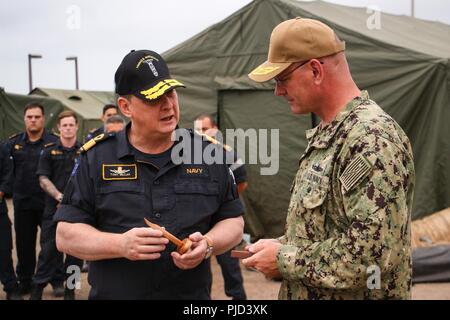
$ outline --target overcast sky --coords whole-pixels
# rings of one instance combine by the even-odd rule
[[[0,86],[5,88],[7,92],[28,94],[28,54],[41,54],[44,58],[33,60],[33,87],[41,87],[71,89],[75,89],[75,75],[73,62],[64,60],[68,56],[78,56],[80,89],[114,91],[113,75],[123,56],[131,49],[151,49],[161,53],[220,21],[252,1],[250,0],[167,0],[163,1],[149,0],[58,0],[36,0],[32,1],[18,0],[0,0],[1,7],[0,14]],[[415,17],[430,20],[436,20],[450,24],[450,0],[416,0]],[[328,0],[332,2],[345,5],[364,7],[375,5],[385,12],[410,15],[411,11],[411,0]]]

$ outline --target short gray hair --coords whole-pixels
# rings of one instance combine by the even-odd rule
[[[126,124],[126,123],[123,117],[119,115],[116,115],[109,117],[106,121],[105,123],[106,125],[110,123],[120,123],[124,125]]]

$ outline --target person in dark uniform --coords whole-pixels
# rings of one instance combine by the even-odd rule
[[[21,294],[30,293],[32,277],[35,271],[36,261],[36,241],[38,226],[40,226],[44,207],[44,200],[45,196],[39,185],[38,177],[36,176],[36,172],[39,160],[39,155],[45,144],[57,141],[58,137],[44,129],[45,118],[44,107],[40,104],[36,102],[31,102],[24,107],[24,114],[25,132],[14,135],[9,138],[8,145],[8,152],[13,161],[14,168],[12,177],[13,185],[14,223],[16,235],[16,245],[18,261],[16,270],[20,283],[19,283]],[[59,290],[62,286],[62,283],[53,282],[52,285]]]
[[[210,299],[210,289],[212,278],[210,268],[210,255],[223,253],[240,242],[243,232],[242,206],[238,196],[232,173],[226,164],[182,161],[176,156],[181,154],[192,159],[195,149],[178,147],[199,144],[202,149],[211,145],[191,130],[176,129],[179,119],[179,109],[176,88],[185,86],[170,76],[167,65],[160,55],[150,50],[131,51],[124,59],[115,74],[116,92],[119,96],[118,105],[122,113],[132,121],[120,132],[100,135],[84,145],[79,164],[74,170],[65,191],[63,200],[54,217],[58,223],[56,237],[58,249],[67,253],[90,261],[88,279],[91,286],[90,299]],[[180,239],[189,238],[193,243],[191,249],[182,255],[175,251],[175,246],[162,236],[162,231],[146,227],[144,218],[163,227]],[[174,142],[171,136],[175,132],[181,138]]]
[[[64,111],[58,115],[58,121],[57,125],[60,135],[60,139],[56,142],[45,145],[40,157],[37,173],[41,187],[46,193],[45,208],[42,221],[40,242],[41,246],[36,273],[33,278],[33,286],[30,298],[32,300],[38,300],[42,299],[43,290],[48,283],[56,277],[61,276],[58,272],[58,268],[63,270],[65,275],[68,275],[67,271],[69,266],[76,266],[81,269],[83,261],[69,255],[67,255],[63,264],[63,254],[57,251],[55,240],[56,224],[53,220],[54,213],[62,199],[64,189],[69,179],[79,154],[80,143],[76,139],[78,128],[78,120],[76,114],[72,111]],[[73,285],[66,283],[64,299],[71,300],[75,299],[75,293]],[[64,281],[65,276],[58,280]]]
[[[247,187],[247,182],[245,166],[242,160],[232,148],[216,140],[216,136],[219,131],[218,127],[213,115],[205,114],[201,114],[195,119],[194,126],[195,130],[200,133],[208,136],[208,138],[213,140],[213,143],[221,144],[228,154],[229,152],[234,162],[230,164],[230,168],[233,172],[237,186],[239,196]],[[231,250],[215,257],[221,269],[224,282],[225,294],[235,300],[246,300],[246,295],[243,283],[243,279],[239,259],[231,257]]]
[[[85,139],[85,143],[86,142],[99,135],[105,132],[105,128],[106,122],[110,117],[119,115],[118,114],[118,108],[116,105],[112,104],[106,104],[103,108],[103,109],[101,120],[105,124],[100,127],[95,129],[92,129],[88,134]]]
[[[119,115],[115,115],[108,118],[105,123],[105,132],[116,132],[120,131],[124,129],[126,125],[126,123],[123,117]]]
[[[6,203],[6,196],[10,196],[12,192],[10,175],[12,174],[13,165],[12,161],[8,155],[8,152],[4,143],[0,143],[0,280],[3,285],[3,289],[6,293],[7,300],[23,300],[18,289],[18,281],[14,269],[12,259],[12,239],[11,222],[8,216],[8,211]]]

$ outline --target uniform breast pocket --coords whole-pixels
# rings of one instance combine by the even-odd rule
[[[219,208],[219,184],[215,182],[190,181],[177,182],[174,186],[174,190],[176,195],[176,206],[190,214],[194,214],[198,217],[203,217],[211,215]]]
[[[22,149],[21,149],[13,152],[13,156],[16,167],[20,167],[25,161],[27,157],[27,156],[26,152]]]
[[[299,201],[304,210],[298,210],[301,214],[298,233],[310,240],[319,241],[326,238],[326,227],[325,223],[326,217],[326,211],[324,207],[326,203],[325,201],[327,197],[329,189],[329,179],[326,177],[322,177],[322,181],[319,183],[315,183],[307,182],[301,192]]]
[[[145,215],[145,211],[149,209],[148,201],[146,199],[143,185],[114,184],[115,185],[101,186],[96,191],[96,211],[99,218],[100,224],[104,225],[121,226],[126,229],[142,224],[142,219]]]
[[[322,205],[323,204],[328,193],[329,185],[329,178],[324,175],[319,183],[308,183],[303,189],[304,192],[300,195],[302,199],[302,203],[305,208],[309,209],[313,209]]]

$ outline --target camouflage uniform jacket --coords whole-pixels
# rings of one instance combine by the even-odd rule
[[[283,279],[279,295],[279,299],[409,299],[411,282],[410,216],[415,178],[412,150],[408,138],[398,124],[374,102],[370,100],[367,92],[363,91],[361,96],[354,99],[337,116],[331,123],[307,131],[308,146],[299,162],[299,168],[292,186],[285,235],[279,239],[282,244],[277,256],[277,263]]]

